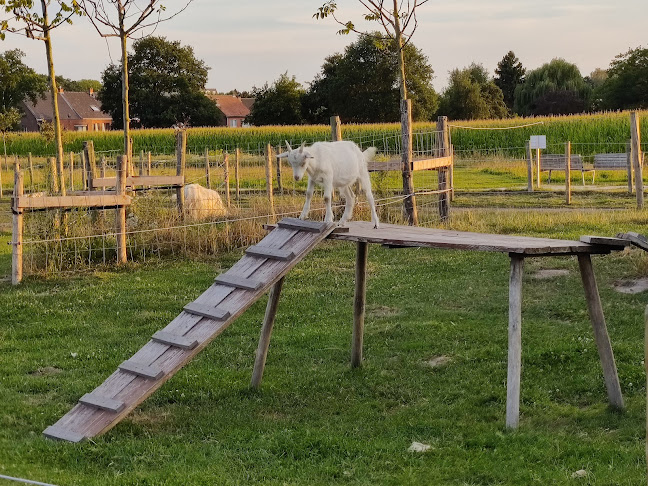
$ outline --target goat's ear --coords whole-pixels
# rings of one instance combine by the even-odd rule
[[[288,151],[292,151],[292,149],[288,141],[286,139],[285,141],[286,145],[288,149]]]
[[[315,158],[310,152],[306,151],[304,153],[304,158],[309,159],[313,159]]]
[[[289,154],[289,152],[284,152],[282,153],[277,155],[276,157],[279,158],[287,158]]]

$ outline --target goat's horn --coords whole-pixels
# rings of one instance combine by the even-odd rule
[[[301,145],[299,151],[299,153],[302,153],[306,144],[305,140]]]
[[[292,151],[292,149],[288,141],[286,139],[285,141],[286,145],[289,151]]]

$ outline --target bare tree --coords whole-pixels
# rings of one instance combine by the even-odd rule
[[[127,39],[133,37],[138,33],[145,37],[143,30],[150,29],[149,36],[157,27],[159,23],[169,20],[185,10],[193,0],[186,0],[183,7],[173,13],[167,15],[165,7],[160,0],[80,0],[79,5],[101,37],[115,37],[120,39],[122,66],[122,92],[124,139],[124,153],[131,164],[132,149],[130,142],[129,87],[127,47]]]
[[[57,153],[56,154],[58,168],[62,174],[63,154],[63,147],[61,133],[60,118],[58,106],[58,91],[54,67],[52,48],[51,31],[59,26],[71,23],[72,16],[80,13],[76,1],[68,2],[60,0],[40,0],[40,13],[33,0],[0,0],[0,6],[7,13],[12,14],[12,19],[0,20],[0,38],[4,38],[4,32],[20,34],[32,39],[43,41],[45,46],[48,69],[53,116],[54,132]],[[49,8],[53,3],[56,8]]]
[[[407,92],[404,54],[403,50],[412,37],[418,26],[417,11],[418,7],[428,2],[428,0],[357,0],[368,11],[364,16],[364,20],[378,22],[384,33],[382,40],[394,42],[397,48],[398,58],[401,101],[401,122],[403,142],[403,152],[402,156],[403,166],[403,190],[406,196],[404,202],[405,210],[410,225],[417,225],[418,221],[411,170],[411,113],[407,112]],[[343,27],[337,34],[348,34],[353,32],[363,35],[368,34],[358,29],[353,22],[340,20],[336,15],[337,7],[336,1],[329,0],[314,14],[314,18],[321,19],[331,17]]]

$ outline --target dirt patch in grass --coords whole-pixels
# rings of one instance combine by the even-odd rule
[[[429,359],[423,362],[424,365],[431,368],[438,368],[446,365],[452,362],[452,358],[449,356],[439,355],[441,356],[436,356]]]
[[[617,292],[628,294],[635,294],[643,292],[648,290],[648,276],[643,278],[635,279],[629,279],[621,280],[614,282],[613,287]]]
[[[30,375],[35,376],[52,376],[57,375],[63,372],[63,370],[55,367],[49,366],[41,368],[39,368],[31,372],[30,371]]]
[[[378,305],[373,305],[368,307],[367,311],[367,315],[372,318],[380,318],[393,317],[398,315],[402,312],[399,309],[386,306]]]

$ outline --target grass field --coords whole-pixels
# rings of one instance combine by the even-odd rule
[[[80,396],[93,389],[209,285],[215,275],[239,259],[241,251],[210,258],[129,265],[120,270],[108,268],[48,277],[30,277],[18,288],[0,282],[3,303],[0,312],[0,474],[65,485],[342,484],[526,485],[534,484],[645,485],[644,435],[645,393],[643,362],[643,310],[648,302],[645,294],[620,294],[612,289],[617,280],[648,275],[648,259],[637,249],[593,259],[628,410],[620,414],[609,409],[575,259],[528,259],[524,281],[521,427],[515,433],[504,428],[508,289],[508,257],[498,254],[370,247],[364,367],[353,371],[349,366],[355,249],[351,244],[326,242],[305,259],[286,279],[261,391],[251,392],[248,387],[265,301],[258,302],[207,349],[108,434],[78,445],[43,440],[40,432],[69,410]],[[457,229],[568,238],[586,234],[612,235],[621,230],[648,233],[646,214],[632,210],[532,211],[509,209],[456,209],[450,226]],[[0,274],[7,275],[10,264],[8,234],[0,235]],[[569,275],[541,281],[533,274],[544,268],[567,270]],[[413,440],[432,446],[426,453],[407,452]],[[445,364],[433,368],[428,362],[440,356],[449,358]],[[585,478],[571,477],[578,470],[586,470]]]

